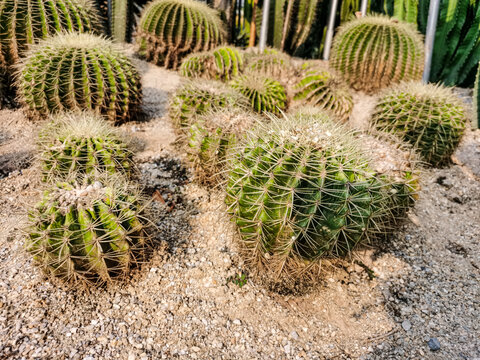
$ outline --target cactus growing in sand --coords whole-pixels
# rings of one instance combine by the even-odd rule
[[[336,70],[343,75],[345,79],[354,89],[372,93],[380,89],[402,81],[420,80],[422,76],[424,60],[424,56],[422,36],[411,24],[403,23],[385,16],[375,15],[353,20],[341,26],[334,39],[330,64]]]
[[[67,110],[92,110],[103,115],[109,120],[119,123],[129,120],[139,113],[142,96],[140,75],[131,61],[108,40],[91,34],[64,33],[45,40],[32,47],[20,64],[16,82],[19,97],[33,116],[42,117],[49,114]]]
[[[380,100],[372,117],[371,121],[372,125],[376,130],[388,132],[394,134],[404,141],[414,146],[418,151],[424,161],[434,166],[441,165],[447,163],[458,145],[468,122],[467,116],[462,102],[450,89],[440,85],[415,83],[403,83],[387,91]]]
[[[140,53],[145,56],[147,60],[159,65],[175,69],[179,66],[183,57],[193,52],[210,50],[222,44],[225,36],[225,31],[221,20],[216,11],[204,3],[196,0],[155,0],[148,4],[143,11],[141,17],[137,31],[137,38],[140,48]]]

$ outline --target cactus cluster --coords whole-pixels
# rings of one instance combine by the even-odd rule
[[[148,239],[145,222],[143,218],[144,205],[139,192],[117,182],[95,180],[90,184],[79,184],[74,181],[60,182],[44,192],[42,199],[30,214],[30,226],[26,249],[33,254],[35,262],[41,266],[47,274],[62,278],[67,282],[75,284],[92,282],[98,284],[110,282],[115,279],[124,277],[133,266],[142,261],[146,244]]]
[[[372,166],[367,156],[350,133],[334,124],[324,115],[307,113],[281,119],[273,118],[268,128],[250,135],[229,163],[230,171],[227,186],[226,202],[240,233],[243,246],[249,260],[278,274],[283,272],[293,275],[324,257],[346,256],[357,246],[384,232],[396,220],[391,207],[393,203],[392,198],[397,196],[391,185],[396,181],[387,174],[379,174]],[[395,201],[395,214],[400,215],[405,213],[400,211],[401,201]]]
[[[32,115],[39,117],[61,111],[89,109],[101,114],[113,122],[121,122],[128,121],[139,112],[142,97],[140,76],[132,62],[108,40],[91,34],[73,33],[64,33],[41,41],[30,49],[25,58],[21,60],[16,82],[19,97],[29,110]]]
[[[195,53],[188,56],[184,59],[180,68],[180,73],[184,76],[192,78],[198,78],[215,79],[224,81],[228,81],[237,76],[243,71],[243,54],[237,48],[226,46],[222,46],[207,52]]]
[[[146,6],[142,13],[137,32],[137,39],[140,49],[140,53],[153,63],[175,69],[180,65],[182,59],[190,53],[210,50],[222,44],[225,36],[225,31],[221,20],[216,11],[204,3],[196,0],[154,0]]]
[[[73,172],[90,175],[101,173],[107,173],[111,174],[122,173],[129,178],[134,173],[133,154],[129,149],[126,142],[117,130],[108,125],[103,119],[88,112],[82,113],[68,113],[55,116],[52,121],[40,133],[40,157],[45,181],[53,181],[53,179],[66,179]]]
[[[276,114],[287,108],[287,96],[285,88],[277,81],[271,78],[265,76],[252,73],[248,73],[236,78],[231,84],[232,87],[237,90],[249,99],[251,106],[256,112],[261,113],[268,112]]]
[[[454,95],[451,89],[438,85],[430,84],[426,85],[414,82],[400,84],[386,92],[381,98],[371,119],[372,126],[377,130],[392,133],[416,148],[424,161],[435,167],[447,163],[458,145],[463,134],[468,120],[462,101]]]
[[[353,109],[353,99],[348,88],[340,78],[330,71],[324,69],[308,70],[295,87],[296,91],[294,98],[296,100],[300,100],[305,103],[310,105],[317,106],[332,113],[342,121],[347,121]]]
[[[383,16],[368,16],[348,22],[340,27],[334,39],[330,64],[336,70],[342,74],[346,80],[354,89],[371,93],[388,86],[402,81],[419,80],[422,76],[424,60],[423,44],[422,37],[411,24],[405,23]]]
[[[211,110],[223,108],[241,107],[248,108],[248,101],[243,95],[219,82],[204,80],[200,81],[191,81],[187,82],[177,90],[171,101],[169,113],[171,118],[176,126],[181,129],[187,129],[192,124],[193,118],[197,115],[201,115]]]

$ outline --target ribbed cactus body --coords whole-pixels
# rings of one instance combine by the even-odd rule
[[[32,253],[36,263],[42,267],[47,274],[61,278],[71,283],[82,282],[105,283],[125,276],[134,265],[141,261],[147,239],[146,228],[142,219],[143,206],[137,193],[125,187],[119,187],[118,184],[110,185],[98,181],[85,187],[67,182],[60,182],[45,192],[41,201],[30,214],[30,228],[27,240],[27,250]]]
[[[392,133],[416,148],[424,161],[435,166],[449,162],[450,157],[458,145],[468,122],[465,110],[461,100],[456,97],[450,89],[437,85],[424,85],[420,83],[405,83],[397,86],[388,91],[380,100],[372,118],[372,126],[378,130]]]
[[[122,136],[102,119],[89,113],[68,113],[57,117],[47,126],[42,131],[40,137],[40,153],[45,181],[62,178],[66,179],[71,172],[90,175],[100,173],[114,174],[119,172],[129,176],[134,172],[133,155]]]
[[[134,20],[133,5],[133,0],[111,0],[111,5],[109,13],[110,27],[110,32],[112,37],[115,42],[125,42],[130,41],[131,37],[132,29],[132,24]]]
[[[192,52],[207,51],[219,46],[224,41],[225,31],[217,12],[204,3],[196,0],[155,0],[147,5],[143,11],[139,24],[137,38],[140,48],[140,53],[155,64],[175,69],[180,65],[182,58]]]
[[[256,112],[261,113],[268,112],[276,114],[287,108],[287,97],[285,88],[277,81],[271,78],[265,76],[252,73],[248,73],[244,75],[236,78],[231,84],[232,87],[237,90],[249,99],[251,106]]]
[[[114,122],[122,122],[127,121],[138,114],[142,97],[140,75],[131,61],[110,42],[105,39],[89,34],[68,33],[58,35],[43,41],[33,47],[28,53],[26,58],[21,61],[16,83],[20,99],[34,116],[40,117],[61,111],[76,110],[90,110],[103,115],[108,119]]]
[[[222,80],[227,81],[239,75],[243,69],[243,54],[237,49],[233,47],[223,46],[207,52],[195,53],[190,55],[184,59],[180,68],[180,73],[184,76],[194,78],[201,78]]]
[[[411,80],[420,80],[422,76],[424,60],[423,43],[421,36],[411,24],[404,23],[382,16],[369,16],[353,20],[340,27],[334,39],[330,64],[333,68],[341,73],[345,79],[354,89],[371,93],[395,83]]]
[[[0,68],[6,68],[16,63],[29,47],[36,42],[61,31],[91,32],[100,30],[98,14],[93,3],[89,0],[39,0],[35,1],[25,0],[0,0]]]
[[[254,52],[252,53],[246,53],[245,58],[246,66],[246,70],[249,71],[262,74],[274,78],[274,79],[287,78],[293,75],[294,70],[292,62],[290,58],[287,54],[278,51],[274,49],[265,49],[263,53]]]
[[[248,101],[244,96],[235,90],[229,88],[223,84],[214,81],[202,80],[203,81],[188,82],[178,89],[171,101],[169,113],[171,118],[177,127],[183,129],[187,129],[192,124],[192,120],[195,116],[204,114],[211,110],[226,108],[239,107],[248,108]]]
[[[353,109],[353,99],[346,85],[340,78],[330,71],[321,69],[307,71],[303,77],[295,87],[296,91],[294,99],[299,100],[304,103],[319,107],[330,112],[342,121],[347,121]]]

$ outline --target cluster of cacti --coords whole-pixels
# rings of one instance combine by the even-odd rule
[[[234,77],[238,76],[243,70],[243,54],[237,48],[226,46],[222,46],[207,52],[195,53],[188,56],[184,59],[180,68],[180,73],[184,76],[194,78],[201,78],[214,79],[226,81],[230,80]]]
[[[193,52],[207,51],[216,47],[223,43],[225,34],[222,22],[216,11],[204,3],[196,0],[154,0],[146,6],[142,13],[137,32],[137,38],[140,48],[140,53],[145,56],[147,60],[159,65],[175,69],[179,66],[183,57]]]
[[[389,90],[380,100],[371,121],[374,128],[381,131],[392,133],[416,148],[424,161],[435,166],[447,163],[460,141],[468,121],[462,101],[454,95],[451,89],[439,85],[415,83],[403,83]]]
[[[390,207],[396,194],[392,189],[392,177],[377,173],[353,138],[345,129],[334,126],[324,115],[303,113],[291,118],[273,119],[268,128],[250,136],[229,163],[230,171],[227,186],[226,202],[240,233],[243,246],[250,260],[265,265],[278,272],[287,271],[292,263],[299,267],[305,266],[325,257],[346,256],[360,244],[364,243],[379,233],[383,233],[392,222],[396,220]],[[394,209],[397,215],[402,214],[398,209]],[[395,206],[401,206],[402,202],[398,201]]]
[[[231,86],[249,99],[251,106],[256,112],[261,113],[268,112],[277,114],[281,111],[286,109],[287,105],[287,97],[285,88],[277,81],[271,78],[253,73],[248,73],[239,77],[238,77],[232,82]]]
[[[474,109],[474,115],[476,118],[476,123],[478,128],[480,128],[480,66],[479,66],[476,77],[474,88],[474,95],[473,99]]]
[[[341,26],[334,39],[330,64],[333,68],[341,73],[349,84],[355,89],[371,93],[387,86],[404,81],[421,79],[424,61],[423,41],[421,36],[411,24],[403,23],[384,16],[368,16],[359,19],[353,20]]]
[[[217,111],[209,112],[199,118],[190,128],[188,142],[190,157],[196,167],[198,176],[203,182],[210,183],[214,183],[223,177],[224,173],[222,171],[228,158],[229,151],[235,146],[246,130],[253,126],[258,121],[256,115],[241,108],[236,108],[232,109],[222,109]]]
[[[201,115],[211,110],[226,108],[239,107],[248,108],[248,101],[243,95],[219,82],[205,80],[197,81],[193,82],[187,82],[177,90],[171,101],[169,112],[171,118],[177,127],[183,129],[188,128],[191,124],[193,118],[197,115]]]
[[[0,68],[5,69],[18,62],[19,59],[31,45],[38,41],[61,31],[93,32],[100,31],[98,14],[93,3],[88,0],[39,0],[35,1],[23,0],[0,0]]]
[[[97,180],[89,184],[79,184],[74,181],[57,183],[50,189],[44,192],[42,199],[30,214],[31,224],[27,241],[27,250],[32,253],[35,261],[44,269],[47,274],[62,278],[71,283],[85,282],[102,283],[110,282],[116,278],[123,278],[132,267],[142,260],[147,240],[146,227],[143,218],[144,204],[137,190],[105,178],[104,180]]]
[[[142,96],[140,76],[132,62],[108,40],[91,34],[65,33],[43,40],[32,47],[19,65],[19,70],[16,82],[19,97],[33,116],[41,116],[67,110],[89,109],[101,114],[115,122],[121,122],[129,120],[139,112]]]
[[[286,54],[272,49],[265,49],[264,53],[256,53],[258,52],[248,53],[245,55],[246,65],[246,70],[249,71],[259,73],[276,79],[290,77],[294,70],[290,57]]]
[[[70,173],[85,174],[91,175],[101,173],[122,173],[128,177],[134,172],[133,155],[119,132],[106,123],[103,119],[92,114],[86,113],[69,113],[56,116],[51,123],[42,130],[40,137],[40,156],[45,181],[50,181],[54,179],[67,178]]]
[[[296,89],[295,100],[301,100],[306,103],[329,111],[338,118],[343,121],[347,121],[353,109],[353,100],[348,88],[340,78],[330,71],[324,69],[308,70],[304,76],[295,87]]]

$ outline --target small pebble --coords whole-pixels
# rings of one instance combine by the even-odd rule
[[[436,351],[440,350],[441,347],[439,342],[437,338],[430,338],[429,342],[428,340],[428,345],[431,351]]]

